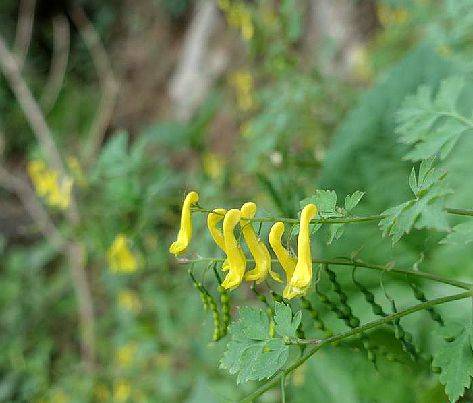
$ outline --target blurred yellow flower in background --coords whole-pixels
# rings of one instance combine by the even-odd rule
[[[244,2],[238,1],[223,0],[219,0],[218,5],[225,15],[226,18],[229,25],[236,28],[240,30],[242,37],[247,41],[252,40],[254,33],[254,27],[251,13],[248,7]]]
[[[379,22],[385,27],[392,25],[401,25],[407,22],[410,16],[408,10],[402,7],[392,7],[386,4],[377,4],[377,14]]]
[[[66,158],[67,166],[74,180],[79,186],[84,187],[87,185],[87,181],[84,172],[80,163],[76,156],[70,156]]]
[[[111,396],[109,390],[107,386],[103,384],[97,384],[94,388],[94,395],[96,399],[96,401],[103,402],[109,401]]]
[[[221,157],[216,154],[212,152],[206,152],[203,156],[203,169],[206,174],[211,178],[215,180],[222,176],[223,170],[224,161]]]
[[[28,163],[27,170],[37,194],[44,199],[47,204],[52,207],[56,207],[64,210],[69,207],[71,199],[71,193],[73,184],[73,180],[68,177],[61,177],[57,171],[49,168],[43,160],[33,160]]]
[[[125,234],[118,234],[115,238],[113,242],[108,251],[108,257],[109,267],[112,272],[119,273],[131,273],[137,271],[138,263],[137,259],[131,250],[130,250],[128,245],[129,241]]]
[[[117,362],[120,368],[121,367],[125,367],[129,366],[132,362],[138,348],[138,346],[134,343],[128,343],[124,345],[119,347],[117,351]]]
[[[57,403],[67,403],[71,401],[71,398],[62,390],[60,389],[53,392],[52,393],[50,398],[50,402]]]
[[[123,290],[118,293],[118,304],[121,309],[129,311],[135,313],[139,313],[141,309],[141,302],[138,296],[135,292],[128,290]]]
[[[250,71],[244,70],[234,72],[230,77],[229,80],[230,85],[235,89],[237,102],[238,107],[243,111],[248,111],[252,108],[254,104],[253,93],[253,78]]]
[[[115,384],[113,390],[113,401],[116,402],[121,402],[125,401],[130,397],[131,391],[131,386],[128,381],[124,380],[118,380]]]

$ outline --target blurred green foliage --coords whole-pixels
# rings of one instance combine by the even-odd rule
[[[95,401],[221,402],[239,398],[250,392],[254,384],[235,385],[235,379],[218,367],[227,339],[212,344],[213,323],[210,311],[205,311],[185,268],[167,253],[177,231],[181,204],[185,191],[198,189],[203,205],[211,207],[236,206],[253,199],[267,215],[297,217],[300,201],[315,194],[317,189],[334,189],[345,208],[341,210],[333,205],[327,216],[342,217],[362,198],[358,192],[347,202],[344,197],[362,189],[365,193],[356,214],[375,214],[411,198],[408,179],[412,164],[402,159],[408,149],[395,130],[396,114],[405,98],[424,84],[436,93],[443,79],[460,74],[466,78],[457,103],[461,115],[472,111],[471,51],[473,8],[470,0],[420,1],[377,1],[380,26],[368,44],[351,80],[326,73],[301,55],[306,2],[261,0],[241,2],[250,14],[255,33],[244,41],[246,55],[239,69],[250,76],[250,85],[242,89],[241,81],[221,80],[190,122],[159,121],[131,135],[122,129],[108,134],[97,160],[89,166],[85,163],[84,144],[98,101],[95,86],[89,83],[93,68],[82,45],[76,44],[71,53],[72,63],[59,100],[47,118],[65,160],[75,155],[81,171],[70,169],[82,222],[72,229],[59,211],[50,211],[61,232],[85,244],[87,252],[86,270],[93,297],[96,320],[97,366],[95,374],[87,374],[81,361],[78,307],[67,260],[30,227],[25,241],[2,240],[0,282],[0,401],[74,402]],[[372,335],[376,345],[395,355],[396,363],[379,354],[377,370],[366,358],[359,340],[324,349],[295,372],[287,384],[287,402],[444,402],[447,398],[437,376],[430,372],[430,355],[441,340],[427,314],[401,320],[425,356],[413,363],[392,335],[379,330]],[[471,235],[471,230],[460,223],[439,247],[443,234],[415,230],[393,246],[374,224],[353,225],[333,226],[316,240],[316,256],[345,256],[356,251],[367,261],[417,267],[448,276],[471,279],[473,250],[453,241],[456,233]],[[19,160],[21,166],[41,153],[4,79],[0,83],[0,126],[6,137],[5,162]],[[448,184],[455,192],[448,200],[452,207],[470,207],[473,196],[471,181],[473,138],[465,134],[440,166],[448,171]],[[117,234],[125,234],[139,266],[135,273],[112,273],[106,255]],[[224,110],[236,125],[232,149],[226,153],[215,150],[215,140],[209,135],[215,117]],[[371,308],[350,279],[349,271],[337,275],[356,315],[364,322],[372,318]],[[40,94],[47,64],[44,50],[32,47],[33,62],[24,74],[36,95]],[[214,257],[216,251],[205,229],[204,217],[195,215],[192,252]],[[245,312],[260,312],[265,307],[246,286],[231,293],[232,317],[240,305],[256,305]],[[376,274],[361,272],[356,277],[369,288],[386,313],[392,308]],[[98,30],[110,41],[109,23],[114,19],[113,1],[93,6]],[[15,29],[15,1],[0,2],[0,26],[10,41]],[[312,293],[309,298],[331,331],[347,330],[344,324]],[[416,302],[411,290],[396,281],[387,281],[386,288],[403,307]],[[192,1],[156,1],[173,19],[185,18]],[[216,299],[218,283],[209,267],[194,267],[196,277]],[[444,317],[462,319],[468,308],[456,302],[439,309]],[[280,401],[279,391],[270,391],[261,401]],[[251,107],[240,109],[239,96],[251,97]],[[305,312],[302,321],[310,336],[315,331]],[[424,290],[431,299],[443,290],[429,286]],[[261,379],[264,370],[245,379]],[[261,234],[266,237],[269,227],[263,224]],[[328,288],[328,279],[323,277],[320,284]]]

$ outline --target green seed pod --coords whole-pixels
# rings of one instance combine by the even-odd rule
[[[195,287],[198,291],[203,302],[205,310],[210,310],[212,313],[214,329],[213,336],[213,341],[218,341],[223,335],[222,331],[223,325],[218,309],[217,304],[214,298],[205,288],[201,283],[197,281],[191,271],[189,269],[189,274],[193,283]]]
[[[326,328],[324,321],[320,318],[318,313],[311,303],[305,296],[301,297],[301,304],[302,308],[308,311],[312,318],[314,322],[314,326],[325,334],[326,337],[331,337],[333,334],[330,330]]]
[[[415,284],[411,283],[409,283],[410,286],[416,299],[421,302],[426,302],[428,301],[425,295],[421,289]],[[432,307],[426,309],[428,312],[432,320],[436,322],[441,326],[444,326],[444,322],[442,316]]]

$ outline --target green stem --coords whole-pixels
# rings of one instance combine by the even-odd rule
[[[445,208],[445,211],[450,214],[456,215],[467,216],[473,216],[473,210],[469,209],[463,209],[449,208]]]
[[[258,397],[274,386],[280,381],[281,377],[285,377],[300,366],[325,345],[334,343],[363,332],[390,322],[396,319],[430,307],[448,302],[462,299],[472,297],[472,290],[431,300],[424,303],[418,304],[404,310],[374,321],[368,323],[348,331],[323,340],[313,339],[299,340],[292,344],[314,344],[314,347],[285,370],[275,376],[253,392],[241,400],[241,402],[251,402]]]
[[[320,218],[311,220],[311,224],[339,224],[358,223],[374,221],[379,221],[387,216],[383,214],[378,214],[376,215],[333,218]],[[247,221],[263,223],[265,222],[269,222],[273,223],[278,221],[291,224],[298,224],[300,220],[295,218],[275,217],[254,217],[256,218],[247,219]],[[448,214],[467,216],[473,216],[473,209],[465,209],[445,208],[445,210]],[[193,206],[191,211],[205,213],[210,213],[214,211],[197,206]]]
[[[281,382],[281,402],[284,403],[286,402],[285,385],[285,376],[286,375],[282,374],[280,382]]]
[[[336,259],[313,259],[312,262],[318,264],[324,264],[353,267],[353,266],[386,272],[407,275],[415,277],[422,278],[441,283],[469,290],[472,288],[473,284],[443,277],[431,273],[386,266],[367,263],[359,260],[338,258]],[[183,264],[214,261],[224,261],[224,258],[210,258],[201,257],[194,259],[188,259],[184,258],[177,260]],[[277,259],[272,259],[272,263],[278,263]],[[248,259],[247,262],[252,262],[252,259]]]

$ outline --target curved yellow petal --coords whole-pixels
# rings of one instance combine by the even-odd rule
[[[269,273],[276,281],[282,281],[277,274],[271,270],[271,256],[266,246],[257,236],[251,223],[248,219],[254,218],[256,211],[256,204],[252,202],[248,202],[243,205],[240,210],[241,212],[241,222],[240,224],[244,239],[248,246],[249,250],[255,261],[255,267],[245,275],[245,281],[255,281],[258,283],[263,282]]]
[[[207,219],[207,225],[210,233],[215,242],[224,253],[225,249],[224,237],[222,232],[217,226],[218,223],[223,220],[227,210],[222,208],[218,208],[213,210],[212,212],[208,214]],[[222,265],[222,270],[226,272],[229,268],[228,262],[226,259]]]
[[[171,244],[169,248],[169,252],[175,255],[182,253],[187,248],[191,238],[192,234],[191,206],[199,201],[199,195],[193,191],[188,193],[184,201],[181,214],[181,219],[180,228],[177,237],[176,241]]]
[[[224,219],[224,217],[227,211],[223,208],[213,209],[213,211],[207,215],[207,225],[210,233],[215,242],[219,247],[223,251],[225,251],[225,246],[223,234],[221,230],[217,228],[217,224]]]
[[[292,276],[283,294],[285,298],[290,299],[304,294],[311,282],[312,278],[312,262],[310,240],[310,230],[309,226],[310,222],[317,214],[317,207],[313,204],[308,204],[303,209],[301,213],[298,240],[298,259]]]
[[[235,237],[234,230],[235,226],[240,222],[241,214],[239,210],[235,209],[231,209],[226,214],[223,221],[223,231],[225,250],[229,267],[229,271],[221,285],[226,289],[231,289],[237,287],[242,281],[246,268],[246,259],[242,250]]]
[[[278,260],[286,274],[286,281],[289,283],[294,271],[297,261],[282,244],[281,239],[283,234],[285,230],[284,222],[276,222],[272,227],[269,234],[269,242],[272,248],[275,253]]]

